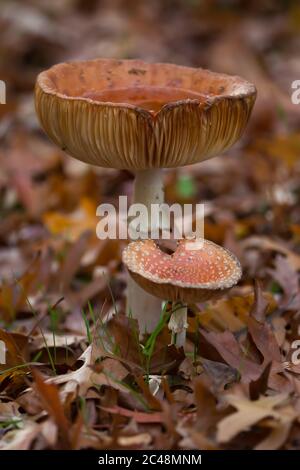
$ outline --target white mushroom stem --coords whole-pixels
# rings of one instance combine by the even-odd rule
[[[178,348],[185,345],[186,337],[186,331],[188,327],[187,318],[187,306],[182,304],[183,303],[174,302],[172,306],[172,313],[169,321],[168,326],[172,333],[172,337],[171,344],[175,344]]]
[[[164,202],[163,178],[163,171],[160,169],[155,169],[151,170],[137,171],[135,181],[133,201],[135,203],[143,204],[147,209],[147,214],[142,212],[139,218],[139,232],[146,232],[146,238],[151,237],[151,224],[151,204],[160,204]],[[162,308],[162,301],[146,292],[134,282],[135,281],[128,275],[127,308],[127,313],[132,315],[132,317],[138,320],[140,332],[142,334],[152,332],[160,319]]]

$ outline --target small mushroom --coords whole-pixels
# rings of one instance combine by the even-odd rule
[[[218,298],[238,282],[242,273],[239,261],[232,253],[210,241],[202,239],[188,239],[180,240],[176,249],[172,254],[165,253],[152,239],[131,242],[123,252],[123,261],[132,277],[138,285],[151,294],[163,299],[167,299],[173,302],[173,313],[168,326],[172,331],[177,346],[184,345],[187,325],[187,303],[201,302]]]
[[[140,60],[97,59],[85,61],[58,64],[39,74],[36,84],[36,110],[42,126],[50,138],[61,148],[74,157],[85,162],[103,167],[130,170],[136,174],[134,194],[134,202],[143,204],[149,209],[152,203],[161,204],[164,200],[162,169],[190,165],[212,157],[233,145],[241,136],[250,115],[256,96],[256,88],[240,77],[214,73],[204,69],[157,63],[148,64]],[[139,322],[141,331],[152,331],[161,315],[161,306],[157,299],[149,296],[133,282],[128,282],[128,309]],[[141,223],[141,230],[149,237],[148,218]]]

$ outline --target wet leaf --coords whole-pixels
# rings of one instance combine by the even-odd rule
[[[285,408],[280,409],[279,407],[287,400],[287,395],[283,394],[279,394],[279,395],[267,397],[262,397],[258,400],[252,401],[246,398],[230,395],[229,394],[226,398],[227,403],[236,408],[238,411],[228,416],[219,422],[217,428],[217,441],[224,443],[229,441],[239,433],[243,431],[248,431],[255,424],[265,418],[270,417],[276,420],[285,420]]]

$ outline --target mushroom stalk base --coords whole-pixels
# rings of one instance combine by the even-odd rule
[[[187,306],[183,305],[184,304],[174,302],[172,306],[173,313],[172,314],[167,327],[171,330],[172,334],[171,344],[173,344],[178,347],[184,347],[186,339],[186,331],[188,327],[187,318]]]
[[[151,238],[151,228],[153,228],[153,222],[151,219],[151,204],[162,204],[164,201],[163,178],[163,171],[160,169],[154,169],[152,170],[146,170],[138,171],[136,175],[134,190],[133,203],[138,204],[143,204],[147,210],[141,213],[138,221],[139,225],[139,232],[144,234],[146,238]],[[127,314],[138,320],[140,333],[142,335],[145,333],[151,333],[155,328],[160,319],[162,308],[162,300],[155,297],[149,294],[136,284],[134,280],[128,275],[127,308]]]

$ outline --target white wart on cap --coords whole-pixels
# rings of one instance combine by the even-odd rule
[[[237,258],[227,250],[208,240],[181,240],[173,254],[164,253],[153,240],[148,239],[130,243],[123,253],[123,261],[132,277],[145,291],[160,298],[175,301],[181,301],[186,303],[201,302],[218,297],[237,283],[241,276],[242,272],[240,264]]]

